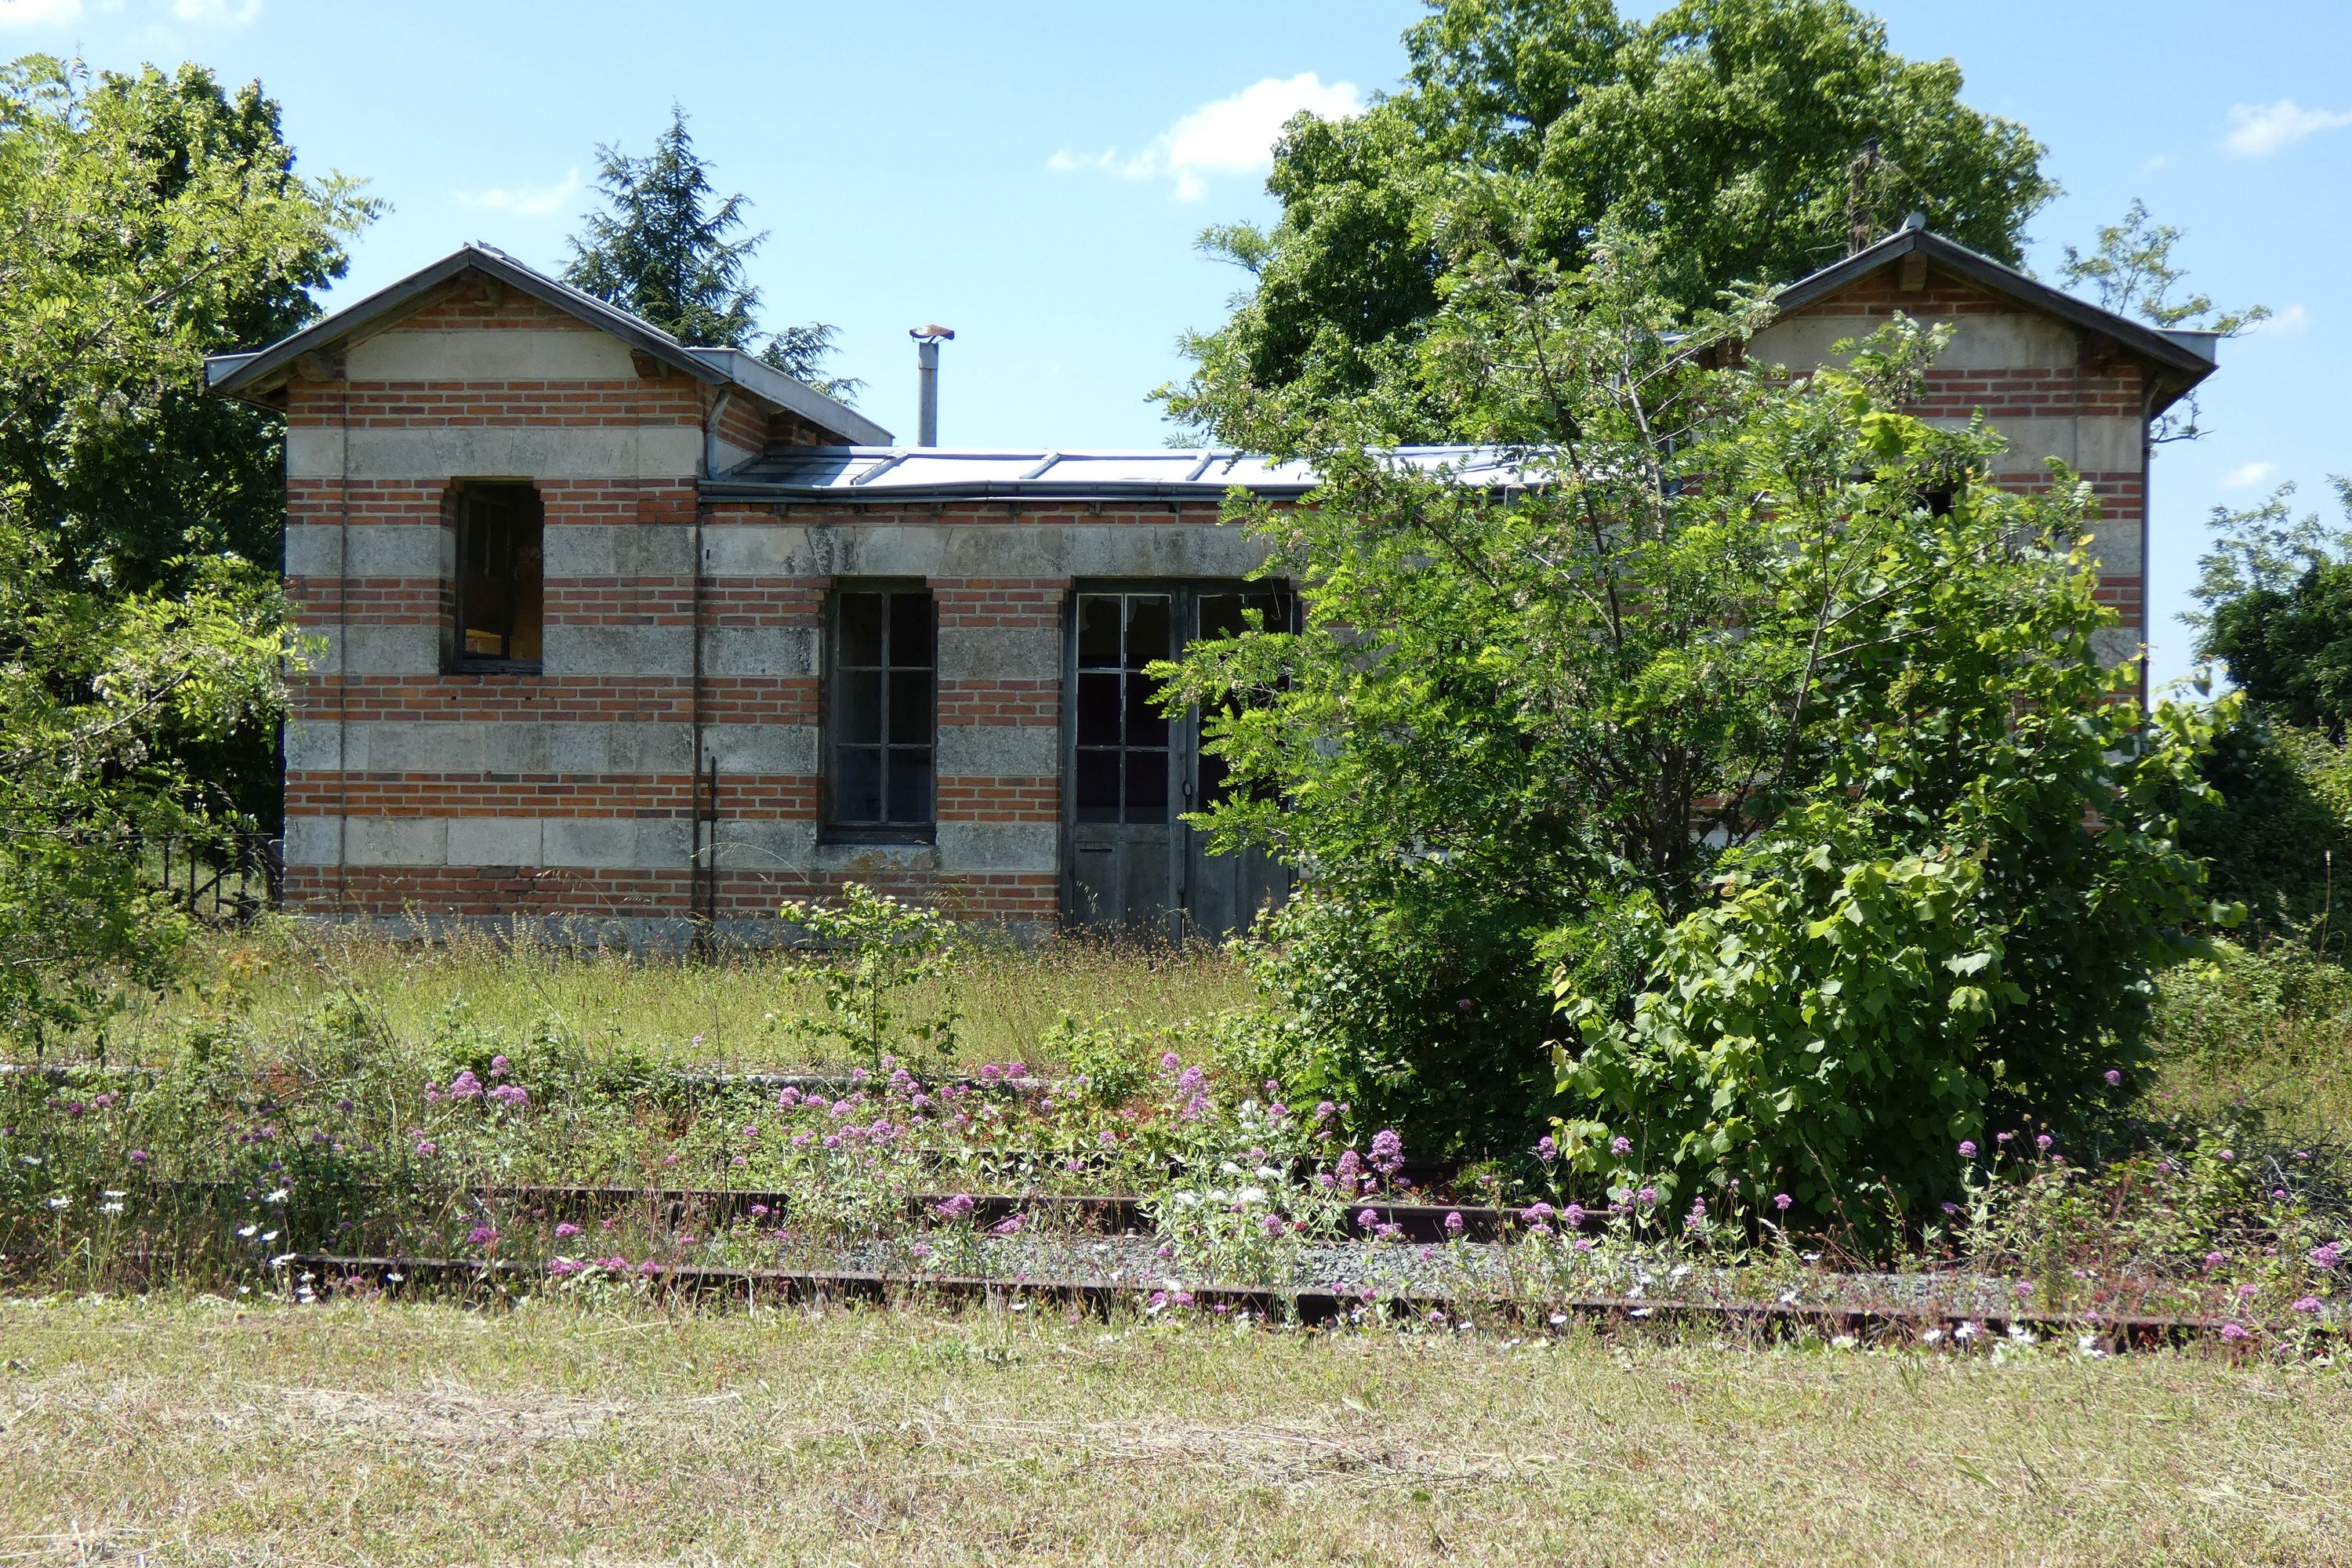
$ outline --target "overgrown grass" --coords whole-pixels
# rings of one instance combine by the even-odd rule
[[[1663,1334],[1522,1343],[1492,1333],[1318,1335],[973,1312],[611,1309],[591,1316],[557,1302],[492,1313],[436,1305],[232,1306],[214,1300],[0,1302],[0,1553],[12,1562],[641,1562],[1322,1563],[2319,1563],[2352,1552],[2352,1384],[2342,1367],[2237,1365],[2213,1352],[2003,1361],[1785,1346],[1758,1350]]]
[[[331,998],[350,992],[365,996],[378,1026],[396,1042],[420,1044],[435,1037],[455,1008],[494,1028],[523,1031],[546,1019],[593,1047],[623,1042],[661,1061],[731,1068],[824,1065],[787,1025],[818,1008],[816,990],[794,978],[782,955],[746,951],[709,962],[563,948],[462,931],[433,944],[397,942],[363,932],[277,922],[253,931],[214,933],[203,938],[185,984],[123,1018],[103,1041],[112,1061],[164,1061],[177,1047],[192,1019],[229,1019],[260,1039],[289,1038]],[[955,966],[967,1060],[1038,1060],[1039,1044],[1064,1012],[1087,1019],[1122,1007],[1140,1025],[1207,1017],[1250,1001],[1252,986],[1234,960],[1209,944],[1171,945],[1068,938],[1029,948],[976,940]],[[58,1059],[88,1058],[101,1047],[96,1036],[59,1047]],[[919,1009],[938,1000],[927,987],[909,999]]]
[[[2168,973],[2162,983],[2155,1024],[2161,1071],[2149,1100],[2156,1110],[2206,1121],[2252,1110],[2283,1139],[2352,1144],[2352,971],[2321,957],[2298,941],[2253,945],[2221,944],[2215,959],[2185,964]]]

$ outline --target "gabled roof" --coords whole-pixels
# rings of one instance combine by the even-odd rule
[[[2150,368],[2156,396],[2153,412],[2160,412],[2215,371],[2218,332],[2156,328],[2095,306],[2050,287],[2009,266],[1918,226],[1914,220],[1876,243],[1779,290],[1773,300],[1782,313],[1792,312],[1908,255],[1918,253],[1933,265],[2084,331],[2106,337]]]
[[[257,352],[207,356],[206,386],[215,393],[252,401],[283,383],[296,360],[379,323],[388,323],[418,306],[431,291],[469,271],[487,275],[607,332],[668,366],[704,384],[734,385],[845,442],[888,443],[890,432],[828,395],[736,349],[688,345],[646,321],[542,273],[488,246],[472,243],[364,299]]]
[[[1055,450],[1042,448],[950,448],[856,446],[776,447],[698,488],[707,499],[753,500],[811,500],[854,502],[863,500],[1189,500],[1213,502],[1234,487],[1273,497],[1294,498],[1310,491],[1318,481],[1309,465],[1226,449]],[[1529,482],[1507,455],[1494,448],[1465,446],[1397,447],[1393,458],[1413,468],[1444,467],[1465,485],[1511,489]]]

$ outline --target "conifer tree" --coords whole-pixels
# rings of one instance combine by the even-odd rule
[[[739,194],[719,197],[709,178],[710,164],[696,153],[682,110],[674,104],[672,121],[646,157],[631,157],[612,145],[599,146],[597,184],[609,210],[586,215],[563,278],[573,286],[633,312],[688,344],[747,348],[759,339],[760,290],[746,279],[747,267],[768,234],[745,232],[747,199]],[[761,359],[833,396],[847,400],[860,383],[823,377],[822,363],[835,352],[833,325],[813,322],[766,336]]]

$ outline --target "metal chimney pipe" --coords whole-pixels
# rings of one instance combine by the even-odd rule
[[[929,447],[938,446],[938,398],[939,343],[954,339],[954,331],[933,323],[909,330],[909,336],[918,342],[919,392],[918,447]]]

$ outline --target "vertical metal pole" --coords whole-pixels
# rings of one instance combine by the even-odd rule
[[[938,445],[938,386],[940,347],[937,338],[918,339],[919,361],[919,398],[918,447],[933,447]]]

